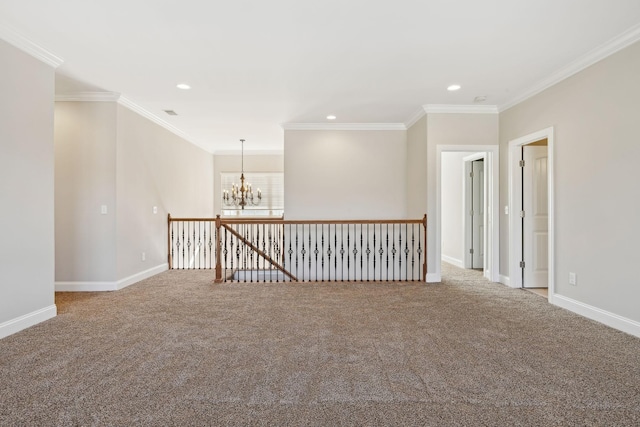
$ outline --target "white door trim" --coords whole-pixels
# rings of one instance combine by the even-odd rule
[[[509,218],[509,286],[519,289],[522,285],[522,280],[519,263],[522,256],[522,228],[521,219],[519,215],[518,200],[522,198],[521,179],[521,173],[519,169],[521,146],[547,138],[548,158],[548,207],[549,211],[548,240],[549,271],[548,276],[548,302],[554,302],[555,289],[554,284],[554,245],[555,240],[554,225],[554,128],[550,127],[509,141],[508,146],[509,156],[508,160]]]
[[[470,152],[477,153],[482,152],[486,154],[485,161],[485,175],[487,182],[487,192],[485,224],[486,235],[485,242],[485,277],[494,282],[499,281],[499,176],[499,145],[436,145],[436,185],[435,236],[434,254],[436,262],[434,274],[427,277],[427,282],[437,282],[441,281],[441,176],[442,152]]]

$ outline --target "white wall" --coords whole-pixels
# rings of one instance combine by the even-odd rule
[[[640,110],[637,105],[640,94],[640,42],[626,48],[520,104],[500,113],[501,177],[501,206],[508,204],[508,141],[550,127],[554,127],[555,227],[555,289],[559,295],[577,302],[572,309],[587,305],[640,323],[640,290],[637,266],[638,244],[640,237],[640,192],[635,177],[640,150]],[[506,215],[501,216],[501,273],[509,276],[509,231]],[[568,285],[569,272],[577,273],[577,286]]]
[[[81,280],[93,282],[113,281],[117,279],[116,264],[116,104],[112,102],[57,102],[55,106],[55,191],[56,265],[55,276],[57,282]],[[107,206],[107,215],[101,214],[102,205]]]
[[[463,210],[464,190],[464,163],[463,158],[474,153],[466,152],[443,152],[441,162],[441,229],[442,259],[460,267],[464,267],[464,214]]]
[[[388,130],[384,131],[286,130],[284,138],[285,214],[286,219],[397,219],[406,218],[406,131]]]
[[[238,172],[238,178],[242,167],[242,159],[241,155],[214,155],[214,171],[215,169],[213,188],[214,212],[216,215],[221,213],[221,173],[234,172]],[[281,154],[259,155],[245,152],[244,159],[244,172],[284,172],[284,156]]]
[[[0,220],[2,226],[2,243],[0,247],[0,338],[57,315],[54,300],[54,182],[53,115],[54,69],[23,52],[0,40],[0,72],[2,76],[0,80]]]

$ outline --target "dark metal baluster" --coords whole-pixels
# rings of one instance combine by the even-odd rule
[[[369,243],[369,224],[367,224],[367,244],[366,248],[367,262],[367,282],[369,282],[370,276],[369,268],[370,258],[370,252],[371,254]]]
[[[364,280],[363,279],[364,269],[364,267],[362,263],[362,257],[363,253],[362,246],[362,224],[360,224],[360,281]]]
[[[312,240],[311,235],[312,233],[311,228],[311,224],[309,224],[308,227],[308,241],[309,245],[308,248],[309,252],[308,269],[308,278],[310,282],[311,280],[311,274],[312,258],[311,254],[312,246]],[[304,226],[303,229],[304,231]]]
[[[319,252],[318,248],[317,229],[317,224],[315,224],[315,247],[314,251],[315,257],[315,275],[314,280],[318,282],[318,256]],[[311,232],[309,238],[311,243]],[[310,260],[310,265],[311,263],[311,258]]]
[[[350,280],[350,226],[351,225],[347,224],[347,280]]]
[[[389,265],[389,224],[387,224],[386,229],[386,263],[387,281],[389,281],[389,270],[390,272]]]
[[[422,252],[422,248],[421,244],[422,240],[421,236],[422,234],[422,229],[420,225],[418,227],[419,232],[418,245],[417,254],[418,252],[418,261],[419,269],[418,280],[422,281],[423,273]]]
[[[411,263],[412,269],[411,280],[414,281],[415,265],[415,224],[412,224],[412,236],[411,243],[412,241],[411,256]]]
[[[175,268],[175,257],[174,244],[175,246],[174,239],[174,235],[175,225],[178,223],[172,222],[171,225],[171,252],[172,268]]]
[[[298,277],[298,272],[299,262],[298,257],[299,259],[299,234],[298,232],[299,224],[296,224],[295,229],[296,229],[295,242],[295,246],[296,260],[295,265],[296,263],[296,277]]]
[[[241,257],[243,250],[241,247],[241,241],[240,239],[236,237],[236,252],[237,270],[239,273],[242,269]],[[238,225],[235,229],[236,232],[241,235],[240,232],[240,226]],[[239,276],[237,280],[240,280]],[[245,279],[246,281],[246,276]]]
[[[400,251],[399,256],[398,254],[399,267],[398,271],[399,275],[397,279],[398,280],[402,280],[402,249],[403,251],[402,244],[402,225],[398,223],[397,229],[398,227],[399,237],[398,251]]]
[[[376,253],[375,255],[376,247],[376,227],[374,223],[373,228],[373,260],[372,258],[373,264],[373,281],[376,281]]]
[[[392,280],[396,281],[395,271],[395,267],[396,263],[395,260],[395,256],[397,252],[396,248],[395,229],[396,231],[395,223],[392,227]]]
[[[343,225],[345,224],[341,224],[341,251],[340,249],[341,257],[341,280],[344,281],[344,252],[345,254],[344,247],[344,234]]]
[[[334,281],[337,281],[337,225],[334,225],[334,248],[336,252],[336,254],[334,258]],[[331,273],[331,267],[330,265],[329,272],[329,280],[331,280],[330,271]],[[331,264],[330,260],[329,259],[329,264]]]
[[[184,255],[185,250],[184,243],[184,231],[185,223],[181,221],[182,226],[182,230],[180,232],[180,225],[178,230],[179,234],[179,242],[182,249],[181,260],[182,260],[181,265],[183,270],[184,268],[184,259],[185,253]],[[180,250],[179,252],[179,258],[180,256]]]
[[[193,231],[192,229],[193,236],[192,245],[193,245],[193,249],[192,253],[191,258],[193,261],[193,267],[195,270],[196,259],[195,255],[196,249],[196,222],[194,222],[192,223],[193,227]]]
[[[324,229],[324,225],[321,225],[321,248],[322,252],[321,265],[321,279],[324,283],[324,276],[325,256],[325,252],[324,245],[325,247]]]
[[[408,245],[408,224],[405,224],[405,250],[404,248],[405,256],[405,277],[404,281],[409,280],[408,269],[408,256],[409,252]]]

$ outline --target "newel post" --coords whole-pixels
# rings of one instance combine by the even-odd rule
[[[221,283],[223,280],[222,276],[221,255],[221,220],[220,215],[217,215],[215,223],[216,225],[216,265],[215,272],[216,276],[215,279],[215,283]]]
[[[427,272],[427,214],[424,214],[423,220],[424,234],[424,258],[423,277],[423,281],[426,282]]]
[[[167,251],[168,269],[171,270],[172,268],[171,246],[171,217],[170,213],[168,213],[167,222],[168,226],[167,231]]]

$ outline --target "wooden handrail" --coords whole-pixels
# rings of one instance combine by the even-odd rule
[[[298,279],[289,272],[282,266],[275,261],[269,256],[262,251],[245,238],[242,235],[232,228],[225,224],[221,225],[232,234],[262,257],[268,262],[281,272],[286,275],[294,281],[298,281]]]

